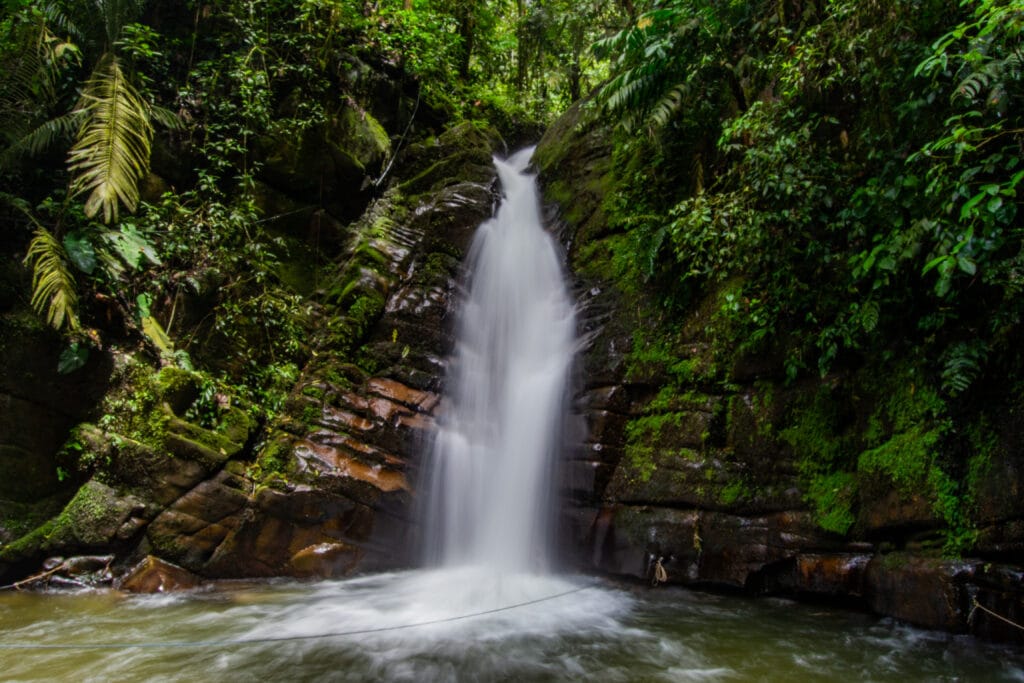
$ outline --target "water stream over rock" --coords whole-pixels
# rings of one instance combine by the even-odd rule
[[[447,566],[480,565],[508,573],[541,570],[547,566],[551,472],[566,407],[566,383],[574,351],[575,321],[557,247],[542,225],[535,177],[525,173],[533,149],[528,147],[504,161],[496,161],[504,196],[496,215],[479,227],[469,254],[470,283],[457,328],[456,347],[448,385],[449,404],[437,428],[427,500],[426,552],[430,562]]]

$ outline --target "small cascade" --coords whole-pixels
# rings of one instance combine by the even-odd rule
[[[468,289],[457,324],[456,344],[447,386],[447,405],[435,436],[431,460],[426,537],[428,562],[442,566],[485,566],[507,572],[543,572],[549,561],[550,496],[554,456],[561,443],[561,430],[566,410],[566,388],[575,347],[575,320],[557,245],[542,226],[536,178],[526,172],[534,148],[526,148],[504,161],[495,160],[504,196],[494,217],[480,225],[470,251]]]

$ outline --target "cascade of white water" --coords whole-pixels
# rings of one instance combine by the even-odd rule
[[[546,567],[552,465],[566,406],[566,388],[575,345],[575,315],[563,275],[558,247],[542,226],[536,179],[525,172],[533,150],[528,147],[504,161],[495,160],[504,196],[494,217],[480,225],[469,254],[468,292],[456,327],[456,346],[448,379],[446,408],[434,437],[426,539],[429,560],[442,565],[484,565],[508,571],[535,571]]]

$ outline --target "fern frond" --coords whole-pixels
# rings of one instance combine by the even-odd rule
[[[649,118],[652,123],[657,127],[662,127],[668,123],[682,107],[685,100],[690,92],[690,88],[688,83],[681,83],[670,88],[652,108]]]
[[[102,208],[104,221],[108,223],[117,220],[119,204],[134,212],[139,199],[138,183],[148,172],[152,131],[148,107],[126,78],[116,57],[108,54],[102,59],[87,83],[75,112],[86,118],[68,157],[69,169],[75,174],[71,186],[73,194],[90,193],[85,202],[85,214],[93,218]]]
[[[959,342],[948,349],[943,356],[944,366],[942,373],[942,381],[943,387],[950,395],[955,396],[967,390],[980,373],[988,354],[988,348],[985,342],[978,340],[970,342]]]
[[[55,89],[62,67],[68,63],[77,61],[78,53],[74,46],[58,39],[44,26],[22,26],[20,32],[9,39],[16,48],[6,53],[6,60],[0,67],[0,136],[16,143],[30,127],[32,119],[44,111],[45,107],[55,99]]]
[[[58,30],[63,34],[70,36],[76,41],[80,43],[85,42],[85,34],[79,26],[63,8],[60,2],[42,2],[37,6],[48,25]]]
[[[30,305],[54,328],[60,330],[66,326],[71,331],[77,331],[80,327],[77,313],[78,299],[74,280],[67,266],[67,257],[64,247],[49,231],[40,226],[36,230],[24,261],[25,265],[31,267],[33,272],[33,293]]]
[[[142,13],[146,0],[91,0],[96,8],[98,16],[102,19],[108,43],[108,47],[113,46],[120,36],[122,28],[127,24],[133,21]]]
[[[150,105],[149,110],[149,116],[151,121],[169,130],[181,130],[185,128],[184,123],[178,114],[166,108],[154,105]]]
[[[76,130],[80,128],[84,118],[78,113],[72,112],[44,122],[32,130],[25,132],[6,149],[0,155],[0,169],[23,156],[35,156],[45,151],[58,141],[68,141],[72,139]]]

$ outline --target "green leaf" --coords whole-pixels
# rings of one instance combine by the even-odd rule
[[[89,357],[89,347],[78,342],[74,342],[64,349],[59,358],[57,370],[59,374],[69,374],[79,369],[85,365]]]
[[[78,232],[73,232],[64,237],[63,242],[66,251],[70,261],[81,271],[86,274],[92,274],[96,267],[97,263],[97,256],[94,248],[91,242],[82,234]]]
[[[33,269],[33,292],[31,306],[41,315],[45,314],[47,321],[53,328],[60,330],[66,325],[72,332],[80,328],[77,313],[78,300],[74,279],[67,268],[65,260],[67,254],[62,244],[46,229],[38,227],[30,244],[24,263]]]
[[[960,270],[971,276],[975,275],[977,271],[977,266],[974,260],[961,255],[957,255],[957,264]]]
[[[139,200],[138,183],[149,170],[150,147],[153,131],[150,123],[148,106],[128,81],[115,55],[107,54],[100,61],[86,84],[74,113],[84,116],[84,122],[69,153],[68,166],[74,175],[71,186],[73,194],[89,193],[85,203],[85,214],[91,218],[102,210],[104,223],[117,221],[119,205],[123,204],[129,211],[134,211]]]
[[[944,254],[933,259],[926,264],[922,271],[922,275],[926,274],[933,269],[945,262],[952,259],[953,257]]]
[[[150,308],[153,299],[146,293],[138,294],[136,301],[138,309],[138,313],[140,320],[150,317],[151,313]]]
[[[151,241],[131,224],[125,224],[118,230],[114,230],[104,233],[103,238],[132,270],[138,270],[142,264],[143,258],[153,265],[161,265],[161,262]]]
[[[985,191],[982,191],[977,193],[968,200],[961,209],[960,220],[965,221],[970,219],[975,207],[981,202],[989,196]]]

